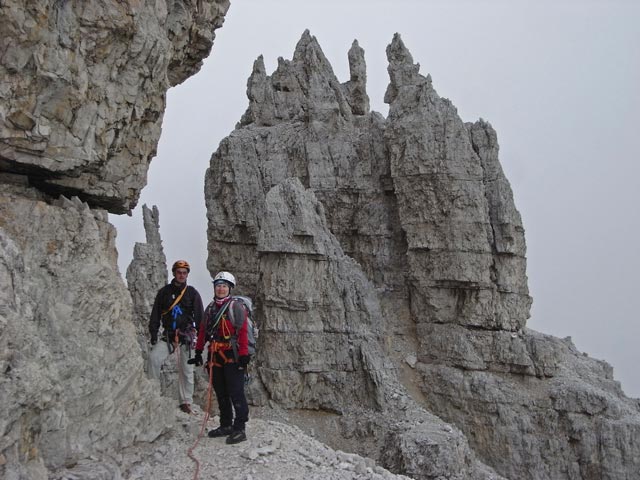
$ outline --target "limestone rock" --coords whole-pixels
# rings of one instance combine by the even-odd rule
[[[392,430],[387,434],[382,456],[384,464],[392,471],[401,471],[415,479],[421,479],[444,478],[454,480],[474,479],[481,480],[497,480],[502,478],[490,469],[476,463],[470,455],[466,442],[466,438],[457,430],[441,428],[433,428],[433,424],[425,423],[416,423],[410,427]],[[443,444],[449,448],[443,450]]]
[[[270,397],[288,408],[300,407],[341,412],[346,407],[346,397],[362,406],[379,407],[383,401],[382,380],[385,369],[382,352],[379,348],[381,330],[379,304],[368,281],[355,262],[344,255],[335,237],[329,233],[322,206],[311,191],[306,191],[298,179],[294,178],[276,186],[267,194],[263,224],[258,241],[260,283],[259,297],[265,322],[260,326],[265,338],[260,347],[264,354],[260,374]],[[288,354],[276,354],[281,345],[288,345]]]
[[[3,346],[0,359],[0,447],[8,462],[3,467],[6,478],[46,479],[48,471],[92,454],[128,445],[137,440],[152,440],[162,433],[165,421],[154,414],[161,406],[159,398],[144,375],[140,352],[131,318],[131,298],[118,272],[114,228],[108,223],[106,212],[92,209],[77,199],[52,202],[30,187],[5,187],[0,200],[0,276],[2,280],[0,318],[0,341]]]
[[[118,478],[118,468],[112,465],[119,451],[137,442],[152,441],[165,432],[174,415],[143,372],[143,359],[132,319],[132,300],[117,269],[114,228],[108,223],[106,210],[116,213],[128,212],[135,206],[159,137],[167,89],[195,73],[212,46],[214,29],[220,27],[229,4],[228,0],[149,2],[64,2],[49,0],[27,2],[3,1],[0,6],[0,244],[0,403],[0,478],[48,479],[56,470],[76,464],[76,472],[68,478]],[[93,457],[95,465],[84,469],[84,461]],[[160,242],[153,233],[147,241]]]
[[[387,119],[367,108],[363,53],[355,43],[350,53],[351,80],[340,85],[315,39],[305,31],[291,60],[279,59],[276,71],[267,76],[262,58],[257,59],[246,89],[250,104],[238,124],[213,155],[205,180],[205,198],[208,210],[209,270],[229,269],[238,275],[239,289],[255,298],[262,327],[256,365],[260,382],[253,400],[295,411],[290,421],[310,426],[331,445],[378,459],[391,469],[418,478],[565,478],[632,478],[640,468],[640,445],[636,441],[640,420],[639,404],[625,397],[606,364],[581,355],[570,343],[526,329],[531,301],[527,286],[524,229],[508,182],[499,163],[497,134],[485,120],[465,124],[450,101],[439,96],[397,34],[387,49],[390,83],[384,98],[390,109]],[[337,412],[341,421],[325,421]],[[432,434],[442,428],[452,436]]]
[[[133,257],[126,273],[127,285],[133,301],[133,321],[136,328],[137,338],[146,364],[148,358],[149,334],[148,325],[156,294],[158,290],[168,283],[167,272],[167,265],[159,230],[159,211],[155,205],[151,210],[144,204],[142,209],[144,226],[146,237],[146,243],[135,243]]]
[[[413,294],[411,299],[412,315],[418,323],[458,323],[473,327],[516,331],[523,327],[529,315],[530,300],[526,283],[524,231],[507,182],[498,163],[496,134],[487,124],[481,123],[469,132],[449,100],[440,98],[432,87],[431,78],[421,76],[409,53],[397,34],[387,49],[391,82],[385,99],[390,105],[386,137],[390,156],[391,172],[398,201],[400,221],[406,234],[409,262],[409,284]],[[494,231],[500,235],[496,242]]]
[[[280,480],[303,479],[324,480],[328,479],[343,480],[367,479],[372,480],[409,480],[409,477],[394,474],[369,459],[330,448],[303,432],[300,428],[275,420],[252,419],[247,425],[247,441],[233,446],[225,445],[224,438],[218,439],[202,438],[192,455],[200,462],[198,479],[227,477],[244,480]],[[131,480],[194,478],[195,464],[187,455],[187,449],[195,442],[195,436],[187,432],[200,429],[204,414],[196,408],[196,414],[186,418],[170,432],[150,444],[140,443],[122,452],[119,459],[116,475],[98,477],[100,473],[113,471],[114,465],[96,461],[81,462],[76,466],[60,469],[53,478],[80,478],[117,480],[124,478]]]
[[[350,105],[354,115],[365,115],[369,113],[370,109],[369,102],[369,98],[366,91],[366,64],[364,56],[364,51],[359,45],[355,39],[348,53],[348,57],[350,70],[350,80],[344,84],[347,100]]]
[[[402,390],[395,379],[395,367],[383,350],[390,330],[378,296],[399,304],[406,298],[401,250],[402,232],[397,227],[397,207],[388,194],[392,186],[384,139],[384,119],[378,114],[357,115],[344,107],[345,89],[333,87],[339,84],[315,40],[306,31],[298,45],[292,61],[280,60],[277,72],[267,78],[261,58],[256,61],[248,86],[249,107],[236,131],[224,141],[213,157],[205,182],[205,195],[209,212],[210,270],[232,269],[239,279],[239,289],[257,298],[258,317],[262,319],[258,363],[262,394],[286,407],[339,412],[345,420],[331,429],[318,424],[320,434],[342,448],[341,438],[351,438],[346,444],[360,453],[377,457],[384,446],[384,433],[399,419],[424,415],[407,395],[392,392]],[[474,457],[468,448],[460,457],[452,453],[446,441],[439,446],[440,464]],[[368,418],[366,428],[360,422],[351,423],[350,418]],[[437,417],[428,417],[431,425],[444,425]],[[491,470],[477,463],[468,468]],[[397,403],[401,413],[390,414]],[[408,305],[403,305],[403,314],[408,316]],[[359,437],[357,431],[370,432]]]
[[[196,72],[211,48],[215,29],[221,26],[229,4],[229,0],[157,2],[63,2],[48,0],[25,2],[10,0],[0,5],[0,51],[4,52],[0,66],[0,170],[28,176],[32,185],[52,195],[77,195],[92,206],[118,213],[131,211],[136,205],[140,191],[145,184],[148,165],[155,153],[164,111],[166,90]]]
[[[423,389],[430,409],[446,420],[458,425],[467,435],[471,444],[485,462],[509,478],[632,478],[638,470],[638,442],[634,440],[640,433],[640,404],[625,397],[618,383],[613,380],[611,368],[608,364],[587,357],[579,353],[572,344],[526,329],[522,335],[526,350],[531,353],[535,364],[554,359],[553,377],[497,373],[499,361],[484,368],[456,368],[443,364],[417,364],[424,379]]]

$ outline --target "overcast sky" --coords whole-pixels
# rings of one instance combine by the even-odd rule
[[[347,52],[355,38],[365,50],[371,108],[387,116],[383,95],[389,80],[385,48],[397,31],[425,75],[431,73],[436,92],[452,101],[464,121],[488,120],[498,132],[501,162],[512,188],[526,231],[529,286],[534,301],[528,327],[560,337],[571,336],[578,349],[614,365],[614,375],[628,395],[640,398],[640,347],[640,251],[640,166],[640,2],[633,0],[466,0],[321,0],[233,0],[222,30],[218,30],[213,50],[200,73],[168,92],[167,107],[157,156],[151,164],[148,181],[133,217],[109,216],[118,230],[119,266],[124,276],[135,241],[145,241],[141,215],[142,203],[159,206],[161,234],[168,263],[183,257],[192,263],[190,282],[199,289],[206,303],[212,296],[210,278],[206,268],[206,217],[203,192],[205,170],[221,139],[231,132],[247,106],[246,83],[256,57],[263,54],[268,74],[274,71],[279,56],[290,59],[297,41],[306,28],[317,38],[341,83],[349,79]]]

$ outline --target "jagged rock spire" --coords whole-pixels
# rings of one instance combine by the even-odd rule
[[[418,478],[436,477],[489,478],[498,476],[470,458],[462,441],[461,457],[452,456],[453,438],[437,438],[429,433],[447,427],[425,418],[428,409],[458,426],[483,459],[509,478],[560,478],[568,472],[598,472],[599,476],[631,475],[638,470],[638,447],[627,442],[640,430],[639,406],[622,395],[607,366],[580,355],[570,343],[525,329],[531,302],[527,289],[524,229],[508,182],[499,164],[497,134],[486,121],[465,124],[450,101],[439,96],[397,34],[387,49],[390,83],[384,99],[390,105],[388,118],[366,110],[354,91],[364,91],[364,66],[358,44],[351,47],[351,80],[340,86],[313,36],[305,32],[291,61],[279,59],[277,70],[269,78],[259,62],[250,81],[251,102],[245,122],[223,141],[212,159],[205,186],[209,223],[210,271],[228,266],[237,270],[241,283],[256,299],[264,324],[258,362],[264,402],[269,398],[285,407],[340,411],[340,439],[352,438],[350,445]],[[434,462],[419,445],[435,441],[441,456]],[[382,429],[394,431],[384,443],[373,433]],[[405,430],[416,417],[425,422],[424,428]],[[337,435],[318,427],[316,434],[330,441]],[[365,276],[355,289],[349,281]]]
[[[144,204],[142,208],[144,229],[146,236],[146,243],[136,242],[133,252],[133,258],[126,271],[127,285],[133,301],[133,321],[136,328],[138,341],[145,360],[145,368],[148,351],[149,337],[148,326],[151,312],[157,291],[168,282],[167,265],[160,234],[159,215],[159,209],[154,205],[151,210]]]
[[[487,329],[499,328],[516,331],[523,328],[529,315],[530,300],[526,282],[524,229],[514,204],[512,194],[497,158],[497,141],[493,132],[493,149],[473,145],[473,138],[481,141],[481,125],[469,131],[449,100],[439,97],[431,85],[431,79],[423,76],[397,33],[388,48],[390,85],[385,100],[390,103],[387,135],[392,175],[399,204],[400,220],[406,233],[410,260],[410,283],[415,286],[412,309],[418,321],[434,324],[453,323]],[[496,244],[495,232],[508,232],[518,250],[504,251],[502,239]]]
[[[365,115],[370,112],[369,99],[366,90],[366,81],[367,77],[366,70],[366,64],[364,56],[364,50],[359,45],[357,40],[354,40],[352,45],[348,53],[349,66],[350,70],[350,80],[343,85],[346,91],[348,101],[351,106],[352,113],[355,115]]]
[[[392,41],[387,47],[386,52],[389,63],[387,70],[390,78],[390,82],[385,93],[384,102],[389,104],[397,100],[399,92],[405,88],[413,90],[423,87],[427,89],[431,89],[431,76],[423,77],[419,74],[420,65],[413,63],[413,57],[402,41],[400,34],[395,33]],[[410,103],[414,100],[416,93],[412,94],[408,91],[402,93],[401,98],[405,99]]]

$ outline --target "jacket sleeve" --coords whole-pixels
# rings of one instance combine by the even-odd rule
[[[249,355],[248,340],[248,312],[246,308],[239,302],[234,302],[233,306],[234,310],[234,317],[242,319],[241,327],[237,333],[237,337],[238,353],[239,356]]]
[[[161,313],[162,309],[161,302],[162,292],[162,288],[157,292],[150,317],[149,326],[149,332],[152,338],[157,337],[161,321]]]
[[[204,318],[199,322],[198,327],[198,335],[195,349],[200,351],[204,350],[204,348],[206,341],[206,333],[207,325],[210,320],[209,315],[210,311],[209,307],[203,315]]]

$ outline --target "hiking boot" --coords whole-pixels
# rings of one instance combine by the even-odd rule
[[[234,431],[228,436],[226,440],[226,444],[234,444],[242,442],[247,440],[247,438],[244,430],[239,430],[241,431]]]
[[[190,404],[186,403],[184,403],[179,406],[179,407],[181,411],[185,413],[190,414],[192,413],[192,410]]]
[[[208,432],[208,436],[212,438],[221,437],[230,435],[233,431],[232,427],[230,426],[220,426],[215,429],[211,430]]]

